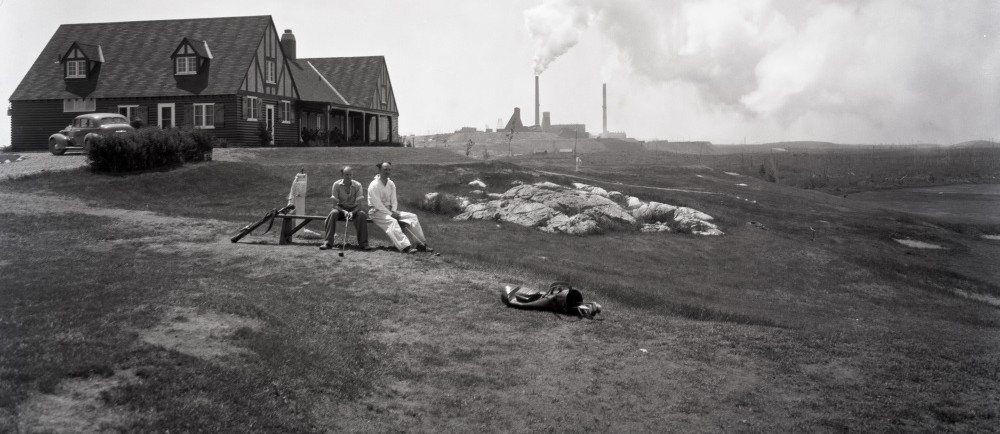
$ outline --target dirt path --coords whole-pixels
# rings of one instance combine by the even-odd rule
[[[48,171],[55,171],[70,170],[82,167],[86,167],[86,157],[81,154],[68,154],[60,156],[56,156],[46,152],[19,153],[19,155],[24,158],[20,161],[13,160],[9,163],[0,164],[0,180],[11,179],[43,172]],[[0,161],[4,161],[1,157]]]

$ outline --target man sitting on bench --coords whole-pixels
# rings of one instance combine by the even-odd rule
[[[413,213],[398,211],[396,189],[395,184],[390,180],[391,170],[391,163],[383,162],[376,165],[380,172],[368,186],[368,201],[370,208],[369,212],[374,223],[385,232],[395,247],[403,253],[414,253],[418,251],[434,252],[432,248],[428,247],[417,216]],[[401,226],[404,226],[409,234],[417,243],[415,249],[404,234]]]
[[[371,250],[368,244],[367,221],[367,215],[360,205],[366,201],[362,184],[357,181],[353,180],[353,172],[351,166],[346,166],[341,169],[342,178],[333,183],[331,197],[334,202],[334,208],[328,215],[325,221],[324,243],[320,246],[320,250],[326,250],[333,247],[337,221],[352,220],[356,230],[359,247],[363,250]],[[344,241],[346,245],[346,235]]]

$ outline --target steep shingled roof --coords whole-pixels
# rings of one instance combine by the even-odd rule
[[[378,80],[385,65],[385,56],[366,56],[362,57],[342,57],[298,59],[299,64],[311,63],[340,93],[346,99],[350,106],[366,108],[370,108],[373,104],[373,100],[377,94]]]
[[[195,93],[178,87],[171,55],[183,38],[207,41],[214,58],[210,61],[208,85],[196,93],[202,95],[217,95],[234,94],[240,86],[259,42],[272,20],[270,16],[238,17],[61,25],[57,30],[10,98],[10,100],[31,100],[87,97],[94,98],[158,96],[187,96]],[[75,40],[100,45],[105,61],[101,66],[100,75],[92,92],[84,96],[68,92],[62,66],[57,62]]]
[[[347,101],[338,94],[339,89],[335,90],[331,88],[332,83],[328,84],[305,59],[301,59],[289,61],[290,69],[295,83],[299,92],[300,99],[308,101],[349,105]]]

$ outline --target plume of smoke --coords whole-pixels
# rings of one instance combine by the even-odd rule
[[[545,69],[552,61],[572,48],[590,26],[598,30],[616,46],[618,60],[634,73],[656,83],[685,83],[694,87],[702,101],[745,118],[764,118],[785,125],[816,125],[825,120],[850,119],[850,124],[883,135],[902,129],[927,137],[943,137],[961,130],[997,131],[993,124],[1000,115],[1000,37],[995,24],[1000,18],[1000,2],[993,0],[970,0],[943,8],[935,0],[699,0],[677,1],[644,0],[547,0],[524,15],[536,47],[536,73]]]
[[[584,0],[545,0],[539,5],[525,12],[525,23],[530,36],[535,41],[534,69],[535,75],[541,74],[549,65],[553,61],[578,43],[581,36],[590,26],[593,19],[593,10]]]

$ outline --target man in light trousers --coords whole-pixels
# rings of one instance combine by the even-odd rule
[[[434,252],[432,248],[427,245],[418,218],[415,214],[398,210],[397,198],[395,185],[390,178],[392,166],[390,162],[383,162],[376,165],[380,172],[369,185],[368,192],[369,215],[374,223],[384,231],[397,250],[404,253],[414,253],[418,251]],[[415,248],[403,232],[404,227],[416,243]]]

